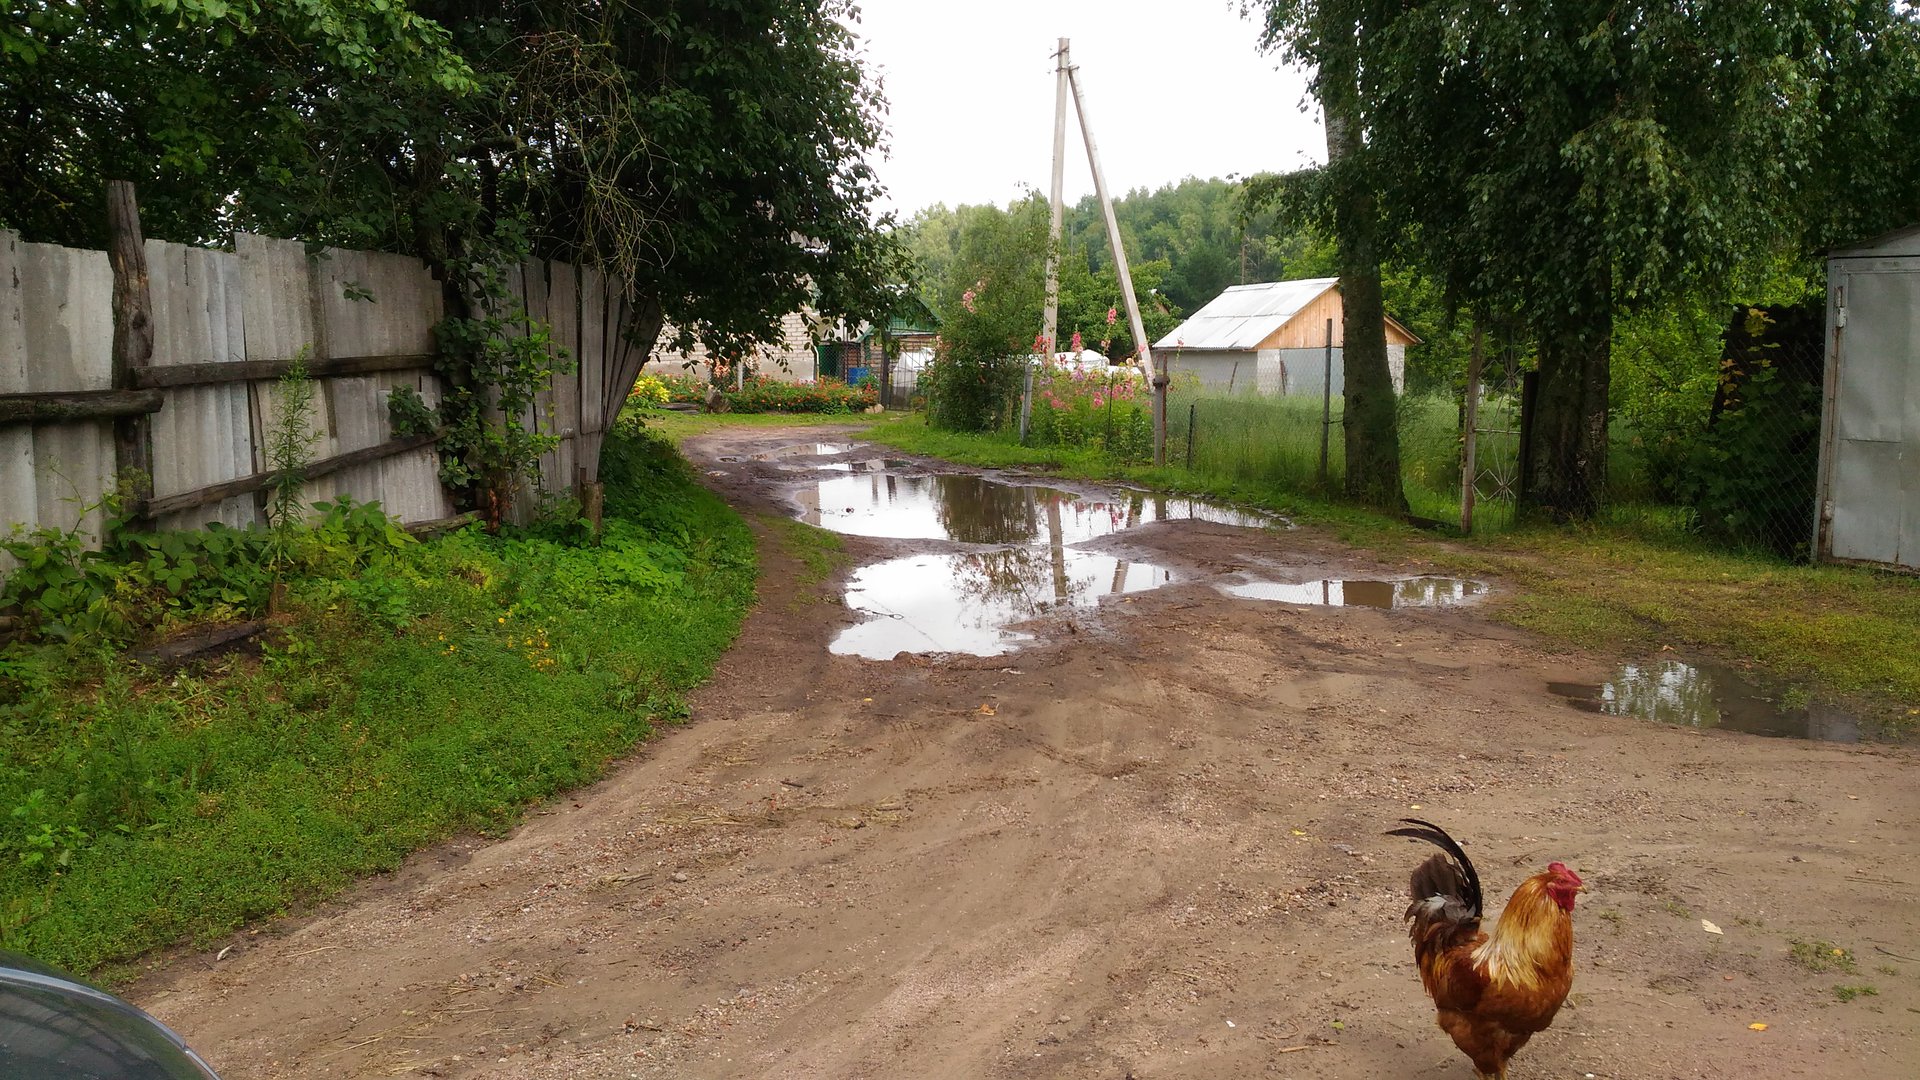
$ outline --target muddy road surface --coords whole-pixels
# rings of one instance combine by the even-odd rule
[[[135,998],[188,1036],[230,1079],[331,1077],[592,1078],[1469,1077],[1472,1070],[1433,1023],[1401,925],[1408,871],[1430,850],[1380,834],[1403,815],[1438,820],[1469,844],[1494,906],[1524,877],[1559,859],[1585,875],[1570,1007],[1516,1059],[1513,1078],[1910,1077],[1920,1074],[1920,794],[1914,749],[1705,731],[1608,714],[1618,656],[1567,655],[1484,616],[1526,581],[1445,582],[1412,565],[1382,565],[1316,532],[1226,510],[911,462],[821,432],[758,430],[711,434],[688,448],[710,483],[755,520],[764,556],[760,603],[685,727],[665,732],[602,782],[542,810],[505,840],[448,843],[329,905],[172,961],[134,989]],[[846,533],[846,570],[819,582],[784,548],[776,518],[800,516]]]

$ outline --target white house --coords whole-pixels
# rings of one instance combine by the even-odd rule
[[[1331,325],[1331,392],[1336,396],[1343,394],[1343,304],[1337,278],[1317,278],[1231,286],[1154,345],[1155,353],[1166,357],[1171,373],[1194,372],[1209,389],[1320,397],[1328,368],[1328,321]],[[1389,316],[1385,320],[1389,368],[1396,391],[1404,389],[1405,349],[1420,340]]]

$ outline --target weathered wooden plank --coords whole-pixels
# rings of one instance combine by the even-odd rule
[[[30,530],[38,526],[38,517],[32,429],[26,427],[0,426],[0,533],[19,526]],[[15,255],[19,241],[16,233],[0,231],[0,393],[22,393],[28,389],[27,360],[24,321]],[[0,579],[16,565],[10,556],[0,551]]]
[[[261,472],[197,490],[156,498],[148,508],[148,512],[156,517],[263,490],[271,483],[277,473]],[[442,432],[384,443],[341,454],[309,464],[304,471],[308,480],[367,466],[384,458],[416,451],[440,440]]]
[[[30,357],[25,390],[35,392],[112,389],[112,271],[105,252],[72,250],[52,245],[16,243],[14,274],[19,283],[25,353]],[[113,485],[115,448],[110,421],[39,425],[33,428],[36,507],[39,527],[77,529],[97,546],[104,522],[100,499]]]
[[[417,451],[385,459],[380,464],[383,509],[403,522],[413,522],[447,517],[453,513],[452,504],[439,480],[439,456],[434,446],[426,446]],[[394,390],[403,387],[413,390],[429,407],[438,407],[438,377],[425,372],[393,373],[380,377],[382,403],[386,402]]]
[[[250,360],[228,363],[198,363],[147,369],[136,374],[132,380],[136,387],[167,388],[225,384],[234,382],[278,379],[292,368],[293,360],[289,358],[274,360]],[[433,369],[435,358],[432,354],[385,355],[312,358],[305,361],[309,376],[317,378]]]
[[[155,346],[150,371],[161,372],[178,365],[210,359],[217,365],[235,366],[244,361],[244,312],[240,286],[244,269],[237,255],[216,250],[150,241],[145,249],[154,291]],[[156,498],[200,490],[255,472],[248,395],[246,385],[229,381],[218,384],[195,384],[167,390],[167,407],[153,422],[156,451],[153,491]],[[194,529],[214,521],[240,528],[264,520],[251,499],[235,498],[155,522],[164,529]]]
[[[579,327],[579,296],[578,277],[573,267],[560,261],[548,263],[548,322],[553,343],[554,372],[542,402],[542,429],[561,440],[541,459],[543,486],[550,491],[569,491],[575,486],[576,440],[579,429],[580,400]]]
[[[275,381],[287,372],[293,358],[305,354],[309,368],[328,362],[318,342],[317,305],[312,295],[312,261],[301,243],[236,232],[233,245],[243,268],[243,299],[246,309],[245,336],[246,372],[253,381],[249,388],[254,447],[253,472],[269,471],[265,453],[266,438],[278,421],[279,403]],[[316,386],[313,411],[307,424],[313,456],[322,460],[339,452],[332,430],[330,407],[323,385]],[[303,505],[333,500],[337,490],[333,475],[309,480],[302,492]],[[200,369],[201,365],[187,365],[173,370],[188,372]]]
[[[163,407],[163,394],[156,390],[97,390],[69,392],[0,393],[0,424],[66,423],[153,414]]]

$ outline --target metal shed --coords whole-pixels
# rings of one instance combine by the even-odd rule
[[[1855,247],[1831,252],[1828,265],[1828,329],[1816,528],[1817,558],[1920,571],[1920,228],[1918,224]]]

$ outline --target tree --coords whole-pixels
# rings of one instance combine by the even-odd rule
[[[807,304],[828,318],[861,319],[885,310],[902,269],[895,242],[870,213],[880,188],[866,159],[884,146],[884,101],[859,60],[849,0],[582,0],[74,0],[31,0],[0,15],[0,222],[37,240],[98,245],[105,179],[130,178],[140,187],[149,236],[204,243],[237,226],[308,240],[418,254],[463,282],[461,267],[533,254],[603,267],[628,280],[637,314],[628,336],[650,347],[664,320],[723,354],[778,337],[781,317]]]
[[[1810,219],[1844,219],[1854,228],[1889,211],[1920,214],[1911,156],[1894,152],[1892,121],[1913,118],[1915,12],[1909,5],[1802,0],[1799,4],[1626,4],[1594,1],[1515,6],[1464,2],[1348,5],[1369,174],[1389,229],[1459,302],[1479,311],[1513,315],[1532,333],[1539,353],[1539,386],[1523,480],[1528,503],[1561,519],[1591,516],[1606,487],[1611,337],[1615,314],[1648,306],[1811,234]],[[1274,2],[1268,19],[1297,30],[1325,5]]]
[[[1403,514],[1408,509],[1401,478],[1396,398],[1387,359],[1381,273],[1380,226],[1366,104],[1360,93],[1361,59],[1371,5],[1353,0],[1269,0],[1264,42],[1296,61],[1315,65],[1313,89],[1322,106],[1328,141],[1328,164],[1315,179],[1336,240],[1343,306],[1343,324],[1345,492],[1350,499]]]

